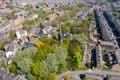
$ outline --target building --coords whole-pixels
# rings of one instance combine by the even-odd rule
[[[8,5],[4,3],[0,3],[0,9],[5,9],[7,6]]]
[[[8,58],[12,56],[17,52],[20,47],[20,45],[18,43],[14,42],[10,42],[10,43],[5,44],[5,53],[6,51],[5,56]]]
[[[33,14],[35,13],[31,14],[29,17],[29,20],[36,20],[34,19],[38,18],[38,14]]]
[[[57,13],[54,13],[52,14],[48,16],[47,16],[46,20],[48,20],[49,21],[54,19],[58,16]]]
[[[5,33],[12,30],[11,25],[9,21],[5,22],[7,23],[0,24],[0,33]]]
[[[0,14],[10,14],[12,11],[8,8],[4,8],[6,9],[0,9]]]
[[[25,19],[24,17],[27,15],[28,12],[23,10],[24,11],[21,11],[17,13],[16,12],[13,16],[13,18],[10,22],[12,26],[15,26],[22,24],[23,21],[24,23]],[[14,27],[14,28],[15,28],[16,27]]]
[[[49,34],[53,29],[54,28],[50,25],[46,27],[42,30],[43,32],[43,34]]]
[[[25,30],[17,30],[16,33],[17,38],[19,39],[23,37],[27,36],[27,31]]]
[[[102,52],[101,47],[102,46],[98,45],[96,47],[96,65],[97,63],[96,67],[99,69],[101,69],[103,64]]]

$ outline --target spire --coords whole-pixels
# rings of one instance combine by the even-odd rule
[[[59,22],[59,28],[58,39],[60,43],[61,41],[61,22]]]

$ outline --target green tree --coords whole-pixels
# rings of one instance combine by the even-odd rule
[[[90,68],[90,62],[89,62],[85,64],[87,68]]]
[[[37,51],[38,50],[34,47],[30,47],[22,51],[17,52],[15,57],[14,60],[15,63],[18,68],[21,72],[22,73],[27,73],[27,74],[31,72],[32,62],[33,64],[32,55],[35,54]]]
[[[59,25],[59,21],[56,19],[55,19],[51,21],[51,25],[54,27],[58,27]]]
[[[40,63],[38,62],[34,63],[33,62],[32,69],[32,74],[36,76],[39,76],[40,73],[39,66]]]
[[[58,65],[56,58],[57,57],[53,54],[49,54],[45,57],[47,58],[41,62],[40,65],[40,70],[42,74],[43,77],[45,77],[49,75],[51,73],[56,73],[58,68],[57,63]]]
[[[76,52],[73,57],[73,63],[74,67],[73,65],[73,70],[79,70],[80,68],[80,63],[82,59],[82,57],[79,52]]]
[[[33,59],[35,62],[40,61],[43,59],[46,54],[42,51],[44,50],[38,49],[37,54],[36,52],[33,56]]]
[[[12,73],[17,74],[17,69],[15,64],[12,64],[9,69]]]
[[[47,79],[48,80],[57,80],[57,75],[53,73],[50,73]]]
[[[9,39],[13,39],[15,36],[15,31],[11,31],[9,37]]]
[[[30,73],[29,72],[27,76],[29,80],[37,80],[35,76]]]
[[[75,37],[73,38],[79,42],[81,46],[84,46],[88,41],[88,37],[83,34],[76,34],[73,36]]]
[[[41,22],[39,25],[41,29],[42,27],[42,29],[45,28],[45,24],[44,26]]]
[[[89,15],[89,20],[93,20],[94,18],[94,14],[92,13],[90,14]]]
[[[32,66],[33,60],[29,58],[25,58],[22,60],[17,62],[18,69],[19,67],[20,69],[22,72],[22,73],[26,74],[27,72],[27,74],[31,72],[31,68]]]
[[[54,52],[55,53],[48,54],[44,60],[40,63],[40,72],[41,72],[43,77],[46,78],[44,77],[49,76],[50,73],[60,73],[65,71],[66,69],[66,63],[65,58],[66,60],[67,53],[66,49],[60,46],[58,46],[58,48],[57,46]]]
[[[68,46],[70,44],[70,40],[68,38],[64,38],[63,41],[64,44]]]
[[[4,45],[2,44],[0,44],[0,50],[5,50]]]
[[[18,12],[15,8],[14,11],[13,9],[11,14],[14,14]]]
[[[61,22],[64,22],[69,20],[70,18],[71,17],[67,14],[65,14],[62,16],[57,17],[57,20]]]
[[[79,44],[79,43],[74,40],[72,40],[69,47],[69,55],[72,57],[73,56],[75,52],[80,52],[81,53],[82,52],[81,47]]]
[[[66,71],[67,70],[66,65],[67,67],[66,57],[67,59],[67,52],[66,48],[62,47],[63,46],[60,46],[56,47],[56,48],[54,52],[55,55],[58,63],[58,69],[57,73],[61,73]]]
[[[12,14],[8,14],[7,16],[8,20],[10,20],[14,17],[13,16]]]
[[[65,75],[64,80],[70,80],[70,76],[66,76]]]

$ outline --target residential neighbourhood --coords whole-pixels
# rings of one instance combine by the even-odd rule
[[[118,0],[78,0],[22,0],[0,0],[0,80],[119,80],[120,78],[120,28],[119,30],[120,24],[120,5],[119,7],[120,1]]]

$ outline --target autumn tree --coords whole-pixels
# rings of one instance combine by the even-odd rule
[[[43,45],[44,45],[42,41],[37,41],[35,44],[35,46],[39,47]]]

